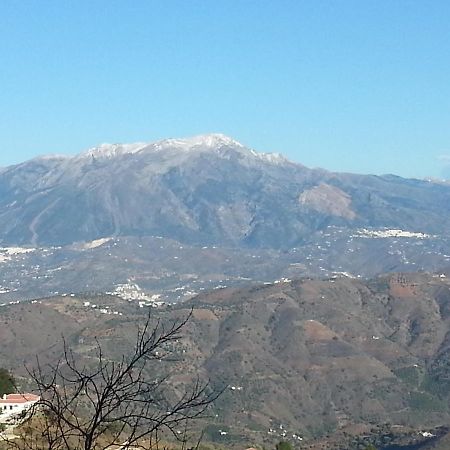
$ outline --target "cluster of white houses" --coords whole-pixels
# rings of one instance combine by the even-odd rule
[[[0,423],[17,415],[18,415],[27,410],[34,404],[40,400],[40,397],[36,395],[28,393],[20,393],[16,394],[5,394],[0,400]]]

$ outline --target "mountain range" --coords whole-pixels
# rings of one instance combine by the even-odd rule
[[[447,227],[450,217],[450,185],[442,182],[386,176],[343,174],[308,168],[277,154],[261,154],[223,135],[207,135],[184,139],[171,139],[149,144],[105,144],[74,156],[44,156],[0,170],[0,364],[26,376],[21,366],[39,353],[45,361],[54,361],[60,355],[57,343],[62,333],[77,355],[90,359],[95,340],[100,337],[112,358],[120,358],[133,335],[136,323],[144,318],[149,305],[162,320],[185,316],[194,308],[183,339],[174,349],[177,359],[171,385],[175,390],[188,385],[198,375],[226,388],[205,431],[208,439],[231,445],[249,441],[269,445],[286,438],[303,448],[363,448],[371,438],[390,443],[425,430],[433,434],[450,420],[449,373],[450,236]]]
[[[206,135],[187,139],[171,139],[151,144],[103,145],[74,157],[46,156],[4,169],[0,172],[0,239],[3,245],[61,245],[81,241],[89,241],[107,236],[129,236],[158,235],[191,244],[208,244],[286,249],[300,245],[313,233],[330,225],[350,227],[387,227],[441,234],[443,225],[450,217],[450,185],[420,180],[406,180],[398,177],[340,174],[305,167],[291,162],[278,154],[260,154],[223,135]]]
[[[364,277],[388,271],[440,271],[448,267],[450,248],[447,224],[450,219],[450,184],[427,180],[405,179],[391,175],[382,176],[335,173],[320,169],[310,169],[276,154],[259,153],[224,135],[212,134],[183,139],[169,139],[153,143],[104,144],[75,156],[43,156],[0,170],[0,275],[2,280],[0,301],[49,295],[60,292],[112,291],[120,284],[138,281],[139,286],[153,294],[161,294],[176,299],[181,296],[167,293],[179,288],[189,292],[247,281],[268,282],[285,277],[326,276],[338,271]]]

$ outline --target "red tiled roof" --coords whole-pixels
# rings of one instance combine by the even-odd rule
[[[5,403],[24,403],[37,401],[41,398],[40,397],[33,394],[28,393],[25,393],[21,394],[7,394],[4,398],[0,398],[0,404]]]

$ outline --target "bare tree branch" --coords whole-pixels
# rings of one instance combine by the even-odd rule
[[[28,372],[37,387],[41,399],[29,412],[29,427],[24,429],[24,437],[14,446],[29,450],[47,448],[51,450],[105,450],[119,444],[121,449],[138,448],[158,448],[160,440],[159,433],[165,430],[177,439],[185,443],[188,438],[187,423],[203,415],[207,408],[222,392],[214,390],[209,382],[203,384],[198,378],[190,388],[175,400],[170,401],[167,389],[168,375],[156,377],[154,362],[168,358],[172,352],[166,346],[179,339],[183,328],[192,315],[192,310],[186,318],[165,325],[159,320],[153,322],[150,314],[142,325],[138,327],[135,345],[129,356],[125,355],[117,362],[106,358],[100,341],[96,339],[96,363],[92,366],[82,363],[63,338],[63,355],[56,364],[43,367],[37,357],[35,367]]]

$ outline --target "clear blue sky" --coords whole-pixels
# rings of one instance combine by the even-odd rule
[[[314,0],[150,0],[142,1],[54,0],[0,1],[0,165],[8,165],[45,153],[75,153],[103,142],[133,142],[214,132],[225,133],[260,151],[279,151],[296,161],[333,170],[373,173],[396,173],[406,176],[439,176],[450,159],[450,1]]]

